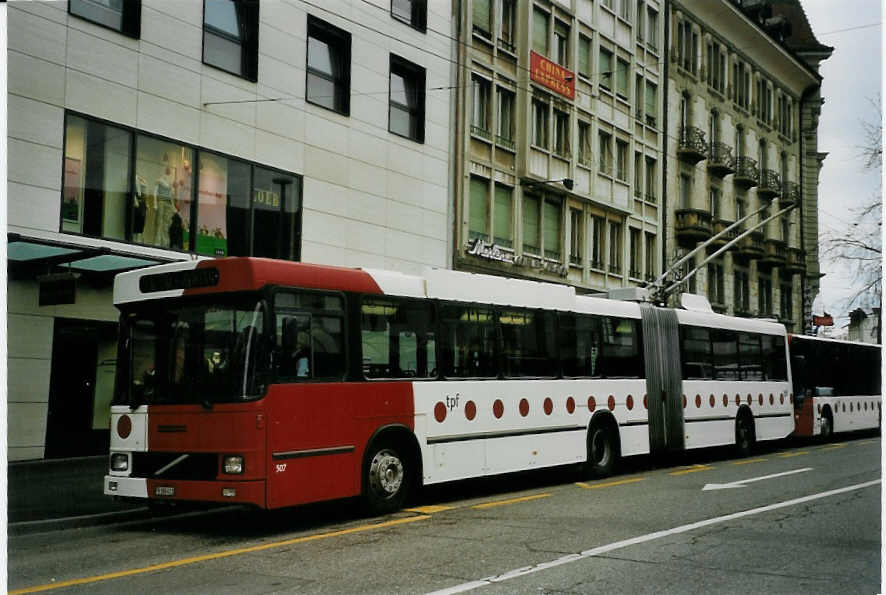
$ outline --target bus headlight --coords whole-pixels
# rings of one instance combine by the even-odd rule
[[[111,456],[111,470],[120,472],[127,471],[129,467],[129,458],[127,453],[113,453]]]
[[[226,455],[223,460],[223,469],[225,474],[242,474],[244,468],[243,461],[243,457],[238,455]]]

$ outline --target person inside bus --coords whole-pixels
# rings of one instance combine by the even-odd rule
[[[308,346],[302,343],[299,343],[297,348],[294,353],[293,358],[295,362],[296,377],[305,378],[310,376],[310,351]]]

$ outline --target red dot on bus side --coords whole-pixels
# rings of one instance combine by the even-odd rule
[[[566,408],[568,413],[571,414],[574,412],[575,408],[575,403],[574,399],[571,396],[567,398],[566,404]]]
[[[784,405],[784,394],[780,394],[780,404]]]
[[[628,395],[626,399],[626,406],[628,410],[632,410],[634,403],[632,395]]]
[[[646,394],[644,394],[643,399],[643,405],[644,409],[648,409],[648,398]],[[685,396],[684,398],[684,403],[685,401]]]
[[[867,402],[864,402],[863,405],[864,410],[866,411],[867,409]]]
[[[503,414],[504,410],[503,404],[500,399],[496,399],[493,405],[493,412],[496,418],[501,418]]]
[[[774,395],[770,393],[769,398],[770,405],[774,405]]]
[[[728,395],[724,394],[723,397],[723,403],[724,407],[727,407],[729,402]]]
[[[682,396],[682,405],[684,409],[687,407],[687,399],[685,394],[683,395]]]
[[[700,395],[697,394],[695,400],[696,409],[701,407],[701,399]]]
[[[117,432],[119,437],[123,439],[128,438],[131,433],[132,429],[132,422],[129,416],[124,414],[118,419],[117,426]]]
[[[853,405],[851,402],[849,405],[849,411],[852,412],[853,412]]]
[[[523,398],[519,404],[519,410],[520,414],[524,417],[528,415],[529,411],[529,403],[527,399]]]
[[[607,402],[608,408],[611,411],[613,411],[615,407],[615,400],[613,395],[609,395]]]
[[[714,395],[712,393],[709,397],[709,402],[711,407],[714,407],[716,402],[716,399]]]
[[[589,411],[593,412],[595,410],[596,406],[596,401],[594,396],[589,396],[588,399],[588,407]]]
[[[751,394],[748,394],[747,397],[747,404],[750,405],[751,405],[753,400]]]
[[[736,406],[740,405],[741,401],[741,398],[739,394],[736,394],[735,398],[735,402]]]
[[[476,415],[477,410],[476,405],[473,401],[468,401],[465,406],[465,414],[466,418],[470,421],[474,419]]]
[[[759,394],[758,397],[758,402],[761,407],[763,404],[764,399],[763,394]]]
[[[551,398],[547,397],[545,400],[543,405],[545,414],[550,416],[553,410],[553,403]]]
[[[442,402],[438,402],[435,406],[434,410],[434,414],[436,421],[441,423],[445,420],[447,413],[446,405]]]

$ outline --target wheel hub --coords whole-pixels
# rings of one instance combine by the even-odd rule
[[[373,459],[370,468],[370,482],[374,491],[384,496],[390,496],[396,494],[401,488],[404,476],[402,463],[395,453],[386,450],[378,453]]]

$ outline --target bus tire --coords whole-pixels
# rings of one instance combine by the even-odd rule
[[[820,439],[825,442],[830,441],[833,436],[833,419],[830,407],[826,407],[823,408],[821,416],[820,433]]]
[[[747,409],[742,409],[736,418],[735,435],[736,450],[739,457],[748,457],[753,451],[755,443],[755,430],[753,416]]]
[[[619,457],[619,448],[617,434],[612,424],[604,420],[597,420],[592,423],[588,433],[587,444],[587,462],[585,466],[585,471],[588,476],[596,478],[603,478],[613,474]]]
[[[402,445],[394,441],[382,439],[373,443],[366,459],[363,481],[363,501],[366,511],[373,515],[383,515],[399,510],[405,501],[411,485],[414,471]]]

